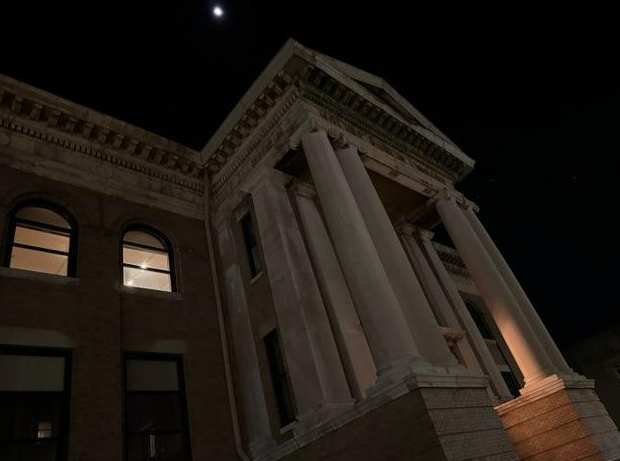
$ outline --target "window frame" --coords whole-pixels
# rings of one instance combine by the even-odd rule
[[[278,329],[276,328],[267,333],[263,338],[263,343],[265,348],[270,375],[280,423],[281,429],[297,421],[297,412],[293,389],[283,353]],[[280,362],[282,366],[280,370]]]
[[[496,363],[498,370],[508,389],[514,397],[518,397],[522,384],[521,380],[517,376],[507,355],[513,356],[509,350],[504,350],[503,343],[497,339],[502,336],[500,332],[492,319],[493,324],[489,324],[488,315],[479,308],[478,305],[466,299],[465,305],[474,323],[487,347],[491,345],[495,346],[502,357],[504,361],[504,365]],[[489,337],[486,337],[480,327],[482,325]]]
[[[23,346],[0,344],[0,355],[36,356],[41,357],[60,357],[64,358],[64,368],[63,391],[0,391],[0,393],[15,394],[43,395],[52,394],[61,394],[61,409],[59,413],[59,426],[58,431],[60,435],[55,439],[57,443],[56,459],[60,461],[68,459],[70,420],[71,390],[72,364],[72,349],[49,347]],[[34,438],[31,443],[35,443],[40,438]],[[51,438],[44,438],[48,440]]]
[[[120,242],[120,276],[121,286],[134,289],[148,290],[163,293],[176,293],[177,289],[175,263],[173,247],[169,239],[161,232],[155,228],[146,224],[139,223],[126,226],[122,232]],[[158,252],[166,251],[168,260],[169,271],[151,268],[144,268],[136,264],[125,263],[124,257],[125,235],[131,231],[143,232],[152,236],[160,241],[164,247],[164,250],[146,245],[137,244],[131,242],[127,242],[128,245],[147,250],[154,250]],[[168,274],[170,278],[170,291],[159,290],[139,286],[125,285],[124,280],[124,267],[164,274]]]
[[[265,265],[262,259],[262,255],[254,217],[249,209],[247,212],[242,215],[238,222],[240,226],[250,273],[250,277],[252,280],[261,275],[264,270]],[[254,241],[254,245],[250,245],[250,238]],[[256,249],[256,257],[252,250]]]
[[[129,451],[128,436],[137,434],[128,434],[127,425],[127,407],[126,398],[127,394],[133,392],[156,393],[160,392],[165,393],[178,393],[182,403],[181,414],[183,426],[182,430],[184,447],[188,457],[186,461],[192,461],[192,445],[190,428],[189,423],[189,412],[186,391],[184,374],[183,358],[182,354],[129,351],[123,351],[122,362],[123,384],[123,434],[122,432],[124,450],[123,455],[125,461],[128,460]],[[174,361],[177,368],[178,391],[127,391],[127,360]]]
[[[4,267],[10,268],[12,253],[15,246],[41,252],[62,255],[66,255],[68,259],[67,264],[67,275],[52,274],[24,269],[17,270],[26,270],[30,272],[43,273],[50,275],[56,275],[60,277],[70,277],[75,278],[77,275],[77,257],[78,229],[77,222],[73,216],[67,210],[53,202],[40,199],[32,199],[21,202],[12,209],[9,215],[9,220],[7,232],[7,243],[5,246],[5,251],[3,263]],[[15,234],[18,223],[22,223],[40,228],[69,234],[69,250],[67,253],[56,250],[47,249],[23,244],[15,243]],[[22,209],[31,207],[47,209],[59,215],[69,223],[69,230],[44,223],[41,223],[17,217],[17,213]]]

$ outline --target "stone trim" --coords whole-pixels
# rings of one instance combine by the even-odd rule
[[[377,146],[388,152],[393,149],[421,164],[422,170],[431,176],[446,176],[455,181],[459,180],[471,171],[472,167],[448,152],[445,147],[439,144],[445,144],[444,140],[440,138],[434,141],[423,135],[410,126],[378,106],[373,104],[321,70],[309,65],[300,82],[300,87],[304,89],[304,94],[308,99],[333,113],[349,123],[357,126],[365,133],[370,133],[379,140],[384,146]],[[420,122],[410,122],[414,125],[422,126]],[[385,150],[385,144],[393,148]],[[428,169],[436,171],[429,173]]]
[[[255,134],[257,128],[280,99],[286,94],[293,81],[292,77],[283,71],[280,71],[248,108],[245,113],[227,135],[207,161],[205,165],[209,172],[215,176],[218,173],[228,164],[230,159],[238,152],[245,140]],[[220,182],[225,181],[231,174],[238,162],[231,166],[226,167],[227,173],[217,176]],[[214,184],[214,190],[218,190],[218,184]],[[261,132],[266,131],[262,128]]]
[[[379,394],[358,402],[355,406],[334,418],[312,428],[279,445],[264,456],[260,457],[255,461],[276,461],[321,438],[326,434],[336,430],[409,393],[419,389],[437,389],[441,388],[450,389],[468,389],[475,388],[486,389],[488,379],[484,376],[474,376],[449,374],[443,375],[421,375],[412,375],[402,381],[391,386]]]
[[[121,121],[109,117],[9,78],[0,75],[0,127],[101,160],[108,163],[135,171],[172,183],[189,190],[202,193],[204,189],[202,178],[205,172],[199,163],[200,154],[196,151]],[[98,146],[92,148],[86,144]]]

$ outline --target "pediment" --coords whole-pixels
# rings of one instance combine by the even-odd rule
[[[205,164],[217,185],[223,185],[233,172],[258,146],[261,136],[267,135],[268,130],[256,135],[265,120],[275,124],[273,113],[283,111],[281,102],[296,91],[298,99],[351,115],[368,127],[378,136],[404,155],[416,156],[440,170],[452,181],[458,181],[473,169],[474,161],[462,152],[460,148],[426,118],[410,103],[381,78],[338,60],[312,50],[290,39],[276,55],[231,112],[203,149],[202,154]],[[290,107],[296,102],[286,101]]]

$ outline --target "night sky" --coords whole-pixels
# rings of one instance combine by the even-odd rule
[[[0,72],[200,150],[234,105],[289,36],[307,46],[385,78],[477,162],[475,170],[458,188],[481,206],[481,218],[556,338],[565,344],[620,318],[618,267],[619,255],[618,196],[620,101],[620,73],[617,68],[620,52],[620,11],[616,9],[542,10],[539,4],[499,10],[466,5],[456,10],[446,4],[430,11],[416,2],[221,1],[225,14],[219,20],[212,16],[213,1],[89,2],[69,3],[20,1],[4,2],[0,10]]]

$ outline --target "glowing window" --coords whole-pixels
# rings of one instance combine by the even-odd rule
[[[75,240],[76,229],[71,224],[67,213],[50,204],[33,203],[32,205],[24,205],[15,211],[11,218],[9,238],[10,246],[8,267],[44,273],[67,276],[75,276]]]
[[[125,286],[136,287],[169,292],[173,291],[173,281],[171,267],[171,254],[170,247],[162,236],[150,229],[139,228],[128,230],[123,236],[123,282]]]

